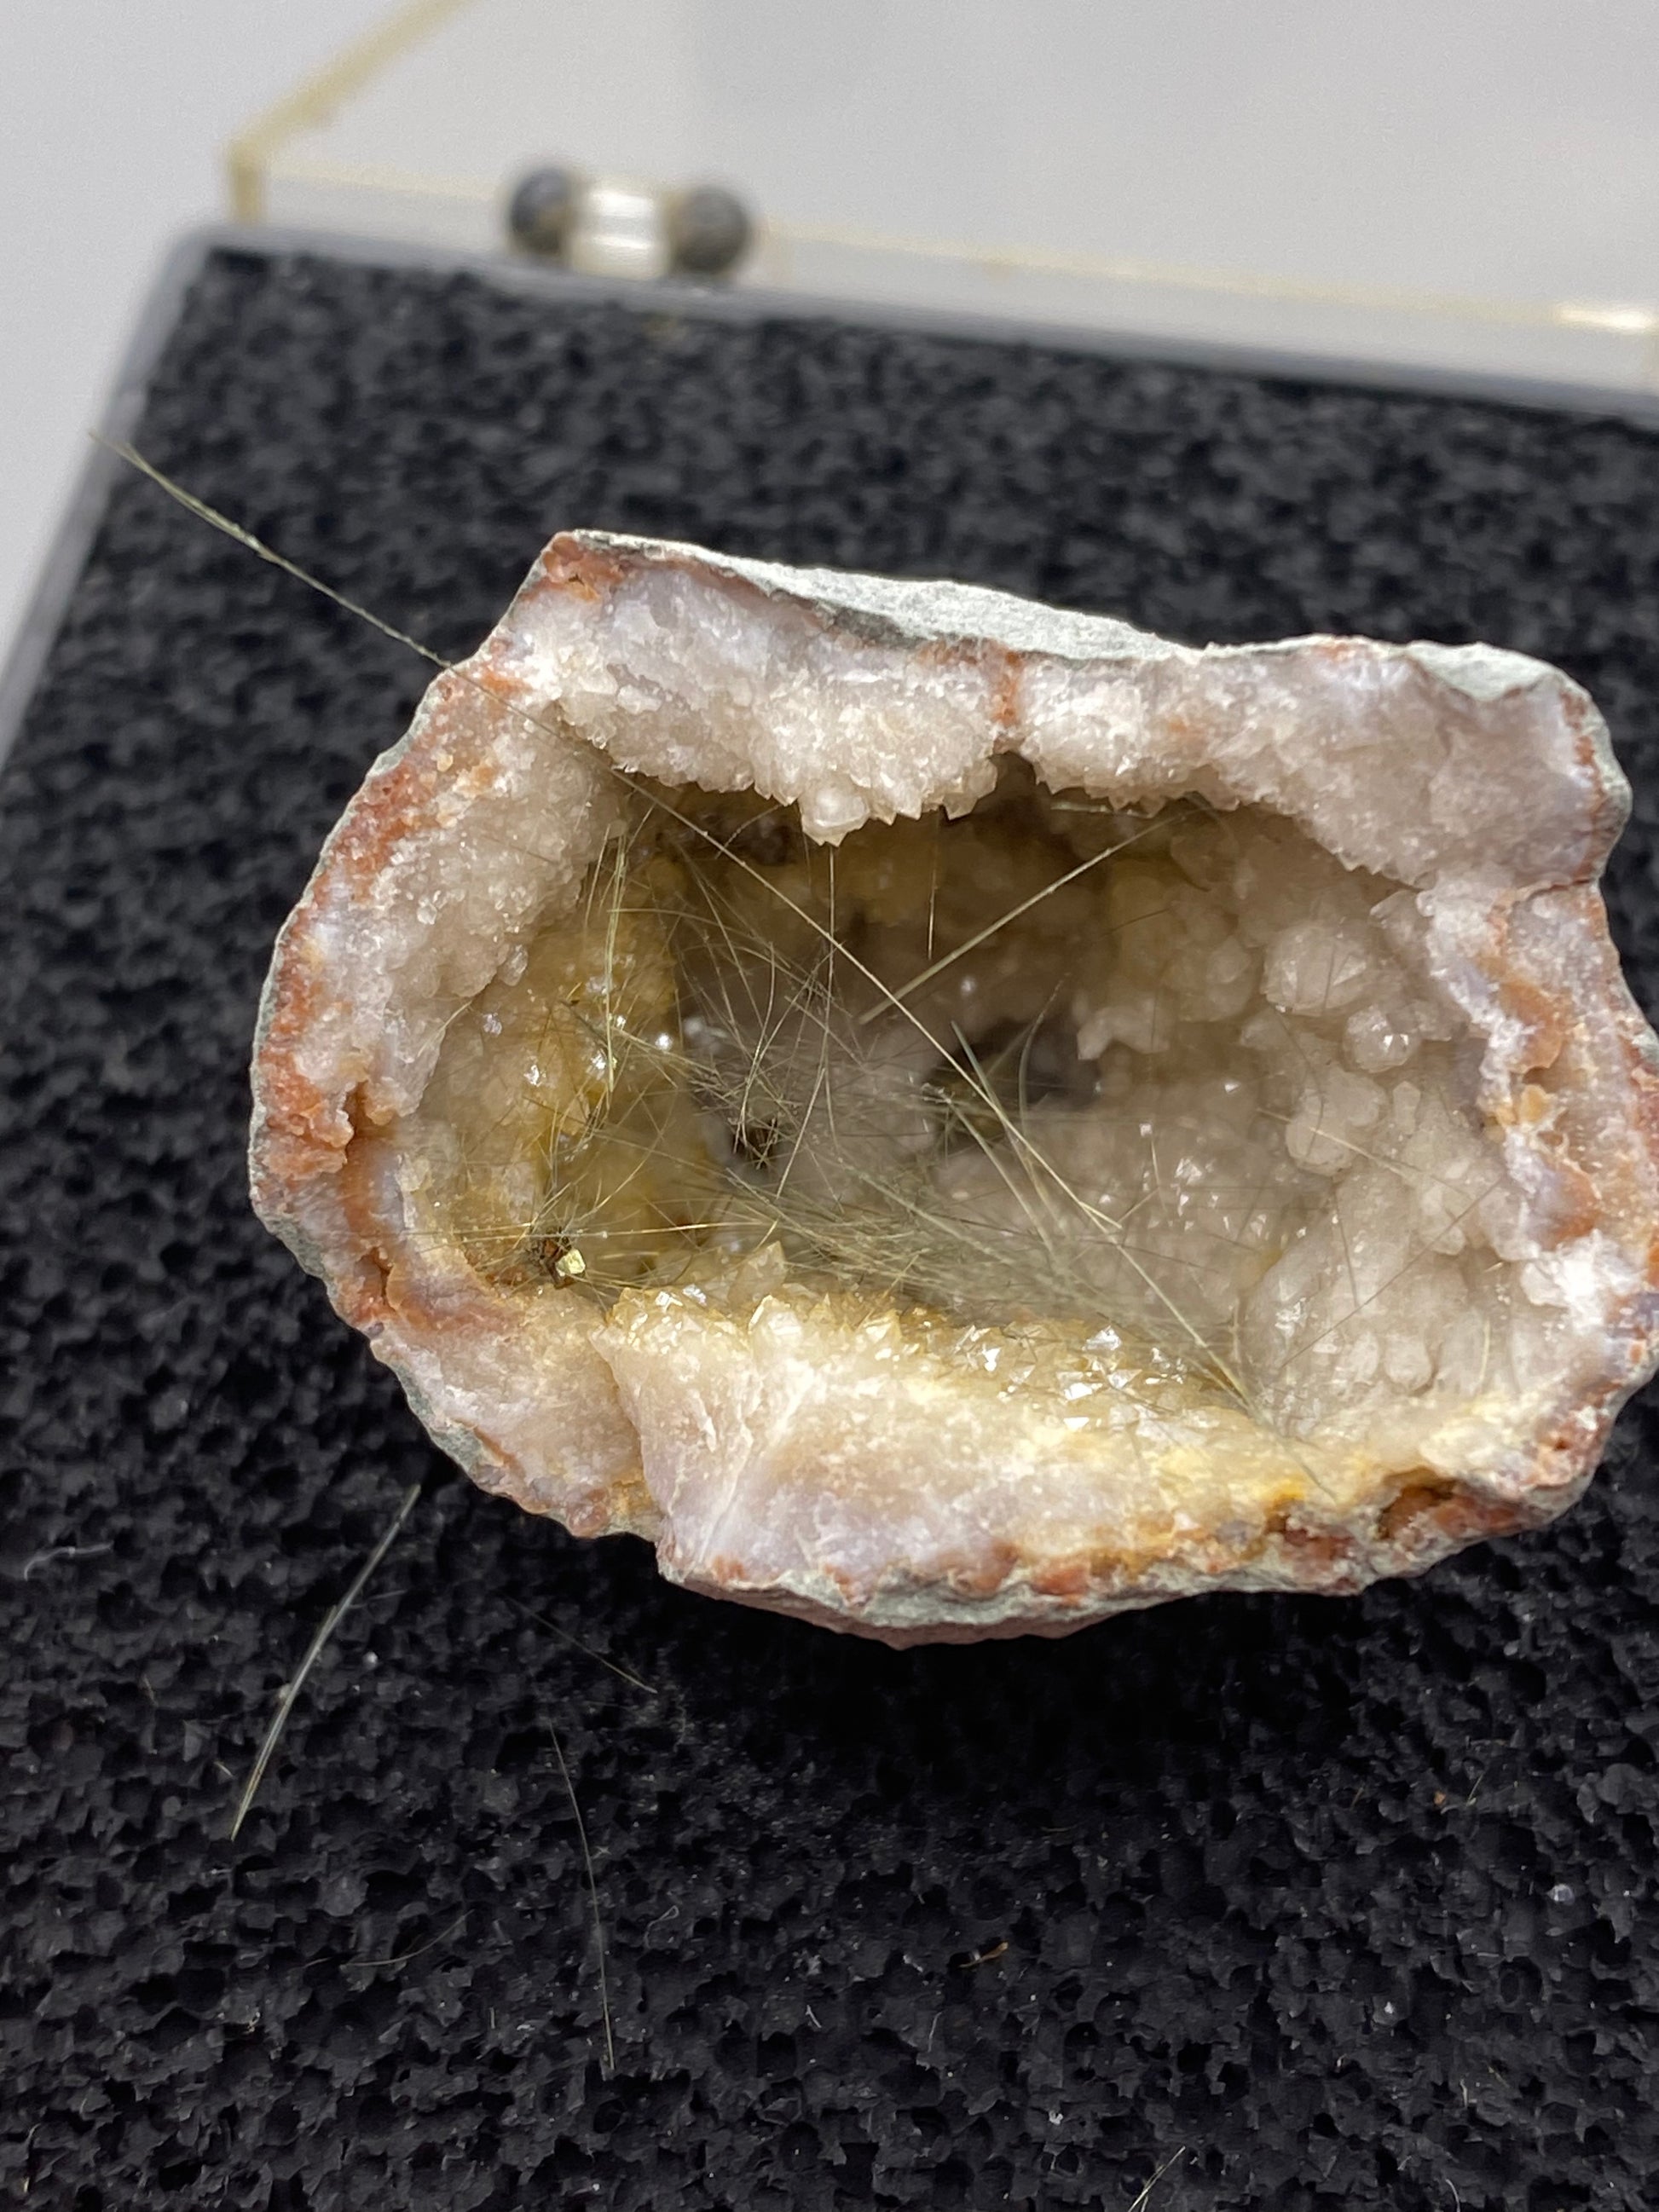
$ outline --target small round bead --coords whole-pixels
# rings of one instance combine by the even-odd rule
[[[705,185],[692,188],[675,199],[669,212],[669,238],[676,272],[696,276],[720,276],[726,273],[739,261],[750,243],[753,228],[749,213],[737,196],[722,187]]]
[[[568,243],[579,195],[579,180],[569,170],[550,165],[527,173],[514,190],[507,209],[507,227],[513,241],[524,251],[548,258],[561,257]]]

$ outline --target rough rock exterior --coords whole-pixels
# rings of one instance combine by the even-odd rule
[[[1595,884],[1627,799],[1594,705],[1559,672],[1510,652],[1323,638],[1201,652],[981,589],[763,567],[669,544],[581,533],[554,540],[480,652],[434,683],[404,742],[379,762],[345,813],[276,949],[255,1051],[254,1203],[399,1376],[431,1434],[483,1484],[587,1535],[626,1529],[648,1538],[676,1581],[899,1643],[1071,1630],[1116,1611],[1215,1588],[1346,1591],[1555,1515],[1589,1480],[1613,1415],[1659,1358],[1659,1135],[1654,1039],[1624,988]],[[1261,1389],[1115,1395],[1108,1361],[1015,1330],[957,1329],[752,1270],[726,1285],[645,1284],[603,1305],[569,1280],[496,1278],[426,1209],[427,1154],[413,1139],[450,1036],[580,902],[634,779],[786,803],[816,843],[985,799],[1012,754],[1047,791],[1142,811],[1184,799],[1311,849],[1326,874],[1292,915],[1252,930],[1237,872],[1191,924],[1211,998],[1176,1002],[1207,1033],[1307,1065],[1316,1110],[1286,1093],[1281,1210],[1227,1232],[1255,1238],[1234,1330]],[[1077,1046],[1133,1116],[1165,1063],[1128,955],[1075,1010]],[[1158,1092],[1192,1121],[1196,1077]]]

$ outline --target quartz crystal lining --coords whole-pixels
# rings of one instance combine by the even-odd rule
[[[600,1306],[659,1287],[752,1308],[785,1285],[814,1298],[848,1292],[899,1307],[988,1373],[1029,1358],[1033,1332],[1069,1347],[1072,1419],[1110,1419],[1123,1396],[1185,1387],[1307,1435],[1340,1409],[1509,1394],[1547,1352],[1554,1316],[1519,1290],[1521,1197],[1474,1103],[1461,1018],[1416,959],[1399,886],[1344,866],[1277,817],[1176,804],[1142,817],[1040,787],[1014,774],[968,816],[866,824],[836,848],[807,841],[793,809],[684,790],[636,793],[571,914],[552,920],[451,1023],[420,1109],[392,1132],[411,1224],[503,1287],[564,1284]]]

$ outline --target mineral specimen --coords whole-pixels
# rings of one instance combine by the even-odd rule
[[[1216,1588],[1345,1591],[1559,1513],[1589,1480],[1613,1413],[1659,1358],[1659,1133],[1654,1040],[1625,991],[1595,884],[1626,799],[1590,700],[1554,670],[1510,651],[1328,639],[1201,651],[981,589],[769,567],[658,543],[580,533],[555,540],[482,650],[434,684],[406,739],[370,771],[278,942],[254,1059],[254,1201],[401,1380],[431,1434],[484,1485],[583,1534],[636,1532],[676,1582],[899,1643],[1071,1630],[1116,1611]]]

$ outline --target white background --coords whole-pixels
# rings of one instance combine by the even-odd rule
[[[868,222],[907,208],[923,226],[1060,235],[1068,192],[1116,252],[1260,270],[1559,300],[1659,300],[1659,0],[489,0],[400,65],[314,139],[424,169],[479,168],[487,183],[475,218],[489,242],[499,221],[489,182],[501,164],[592,149],[669,175],[742,157],[775,214],[808,179],[815,143],[828,165],[821,197]],[[393,0],[0,0],[0,659],[66,501],[126,337],[167,245],[183,228],[228,212],[223,146],[264,108],[393,10]],[[847,142],[848,101],[860,82],[905,111],[865,146]],[[1069,99],[1054,95],[1055,45],[1090,59]],[[1387,348],[1285,337],[1262,341],[1371,356]],[[682,109],[703,119],[684,147],[671,127]],[[656,22],[655,38],[623,37],[635,19]],[[439,200],[416,197],[428,228]]]
[[[387,0],[0,0],[0,661],[82,459],[128,332],[168,240],[191,224],[228,211],[221,154],[226,142],[297,81],[387,13]]]

